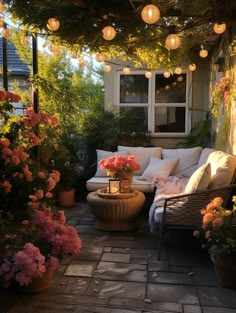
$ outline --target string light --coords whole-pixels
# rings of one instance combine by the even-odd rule
[[[103,35],[103,38],[108,41],[110,41],[114,39],[116,35],[116,33],[115,29],[111,26],[108,26],[104,27],[102,31]]]
[[[201,50],[200,50],[199,54],[201,58],[206,58],[208,55],[208,51],[207,50],[202,47],[204,46],[201,46]]]
[[[190,71],[195,71],[196,69],[196,64],[195,63],[191,63],[191,65],[190,63],[188,67]]]
[[[22,45],[27,47],[28,45],[29,47],[29,39],[27,35],[25,35],[21,37],[21,43]]]
[[[111,70],[111,66],[107,64],[105,64],[104,67],[104,72],[109,73]]]
[[[145,77],[147,78],[151,78],[152,76],[152,72],[151,71],[147,71],[146,73],[145,71]]]
[[[84,67],[88,64],[87,63],[84,59],[80,59],[82,60],[79,60],[79,65],[80,67]]]
[[[0,18],[0,28],[3,28],[5,23],[3,19],[2,21]]]
[[[181,41],[180,37],[176,34],[172,34],[168,35],[165,41],[165,45],[167,49],[172,50],[176,49],[180,46],[181,42]]]
[[[0,3],[0,13],[3,13],[4,9],[4,5],[1,1]]]
[[[47,24],[47,28],[52,31],[57,31],[59,29],[60,25],[60,23],[58,19],[54,18],[49,18],[47,22],[48,22]]]
[[[73,59],[76,59],[77,57],[77,52],[73,51],[70,53],[70,57]]]
[[[179,75],[182,73],[182,69],[179,65],[177,68],[176,66],[175,73]]]
[[[218,34],[221,34],[225,32],[226,28],[226,24],[224,23],[215,23],[213,27],[214,32]]]
[[[2,32],[2,36],[6,39],[12,38],[11,37],[11,33],[10,29],[6,28],[4,28]]]
[[[153,24],[157,22],[159,20],[160,16],[160,11],[158,7],[152,4],[149,4],[144,7],[141,12],[141,16],[144,22],[148,24]]]
[[[95,58],[97,62],[104,62],[105,58],[105,55],[102,53],[98,53]]]
[[[131,72],[130,68],[128,66],[124,68],[123,67],[123,72],[125,75],[129,75]]]
[[[171,74],[169,73],[171,72],[165,71],[163,74],[163,75],[165,78],[169,78]]]

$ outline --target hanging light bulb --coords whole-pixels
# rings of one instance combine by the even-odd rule
[[[73,59],[76,59],[77,57],[77,52],[73,51],[70,53],[70,57]]]
[[[2,36],[6,39],[9,39],[11,36],[11,32],[8,28],[4,28],[2,32]]]
[[[146,79],[147,78],[151,78],[152,76],[152,72],[151,71],[147,71],[145,74]]]
[[[60,23],[58,19],[54,18],[49,18],[47,22],[48,22],[47,24],[47,28],[52,31],[57,31],[59,29],[60,25]]]
[[[95,58],[97,62],[103,62],[105,59],[105,55],[102,53],[98,53]]]
[[[131,71],[129,67],[128,66],[124,68],[123,67],[123,72],[125,75],[129,75]]]
[[[85,67],[87,64],[85,60],[83,59],[82,58],[79,62],[79,66],[81,67]]]
[[[201,46],[201,50],[200,50],[199,54],[201,58],[206,58],[208,55],[208,51],[207,50],[202,47],[204,46]]]
[[[218,34],[220,34],[224,33],[224,32],[226,29],[226,24],[224,23],[215,23],[213,27],[214,32]]]
[[[27,35],[25,35],[21,37],[21,44],[26,47],[29,46],[29,39]]]
[[[180,37],[176,34],[171,34],[167,36],[165,41],[165,45],[167,49],[172,50],[176,49],[180,46],[181,42],[181,41]]]
[[[195,71],[196,69],[196,64],[195,63],[191,63],[191,65],[190,63],[188,67],[190,71]]]
[[[183,80],[183,76],[179,76],[177,79],[178,82],[182,82]]]
[[[107,64],[105,64],[104,67],[104,72],[109,73],[111,70],[111,66]]]
[[[163,74],[163,75],[165,78],[169,78],[171,74],[169,73],[171,72],[165,71]]]
[[[1,20],[0,18],[0,28],[3,28],[5,24],[4,20]]]
[[[175,70],[175,73],[179,75],[182,73],[182,68],[179,66],[177,66]]]
[[[0,13],[3,13],[4,9],[4,5],[1,1],[0,3]]]
[[[159,8],[156,5],[150,4],[144,7],[141,12],[141,16],[144,22],[148,24],[153,24],[157,22],[159,20],[160,16],[160,12]]]
[[[115,29],[111,26],[108,26],[104,27],[102,31],[103,35],[103,37],[104,39],[109,41],[114,39],[116,35],[116,33]]]

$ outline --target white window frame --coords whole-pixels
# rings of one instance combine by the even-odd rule
[[[124,74],[122,70],[117,70],[115,76],[114,100],[114,104],[118,107],[148,107],[148,131],[151,131],[151,135],[154,137],[187,137],[191,128],[191,113],[190,109],[192,105],[192,89],[190,88],[192,79],[192,74],[190,71],[184,70],[182,74],[186,74],[186,102],[176,103],[155,103],[155,80],[156,74],[162,74],[165,72],[161,70],[153,71],[152,77],[148,79],[148,99],[147,103],[120,103],[120,77]],[[185,122],[185,132],[178,133],[176,132],[155,132],[155,107],[186,107]],[[130,75],[145,75],[146,70],[131,70]]]

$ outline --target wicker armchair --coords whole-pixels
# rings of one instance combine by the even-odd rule
[[[236,184],[230,184],[222,187],[209,189],[202,191],[197,191],[193,193],[180,195],[166,198],[164,202],[162,221],[159,226],[159,240],[158,255],[158,259],[160,259],[162,246],[164,237],[164,233],[167,228],[192,229],[196,229],[201,227],[202,221],[202,217],[199,211],[206,206],[214,197],[220,197],[224,200],[223,205],[226,205],[232,193],[233,189],[236,189]]]

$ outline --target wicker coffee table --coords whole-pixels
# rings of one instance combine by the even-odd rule
[[[143,193],[139,191],[134,190],[133,192],[126,194],[107,194],[101,189],[97,191],[89,193],[87,197],[89,208],[96,218],[96,229],[110,231],[127,231],[136,228],[136,218],[139,213],[144,205],[145,197]]]

